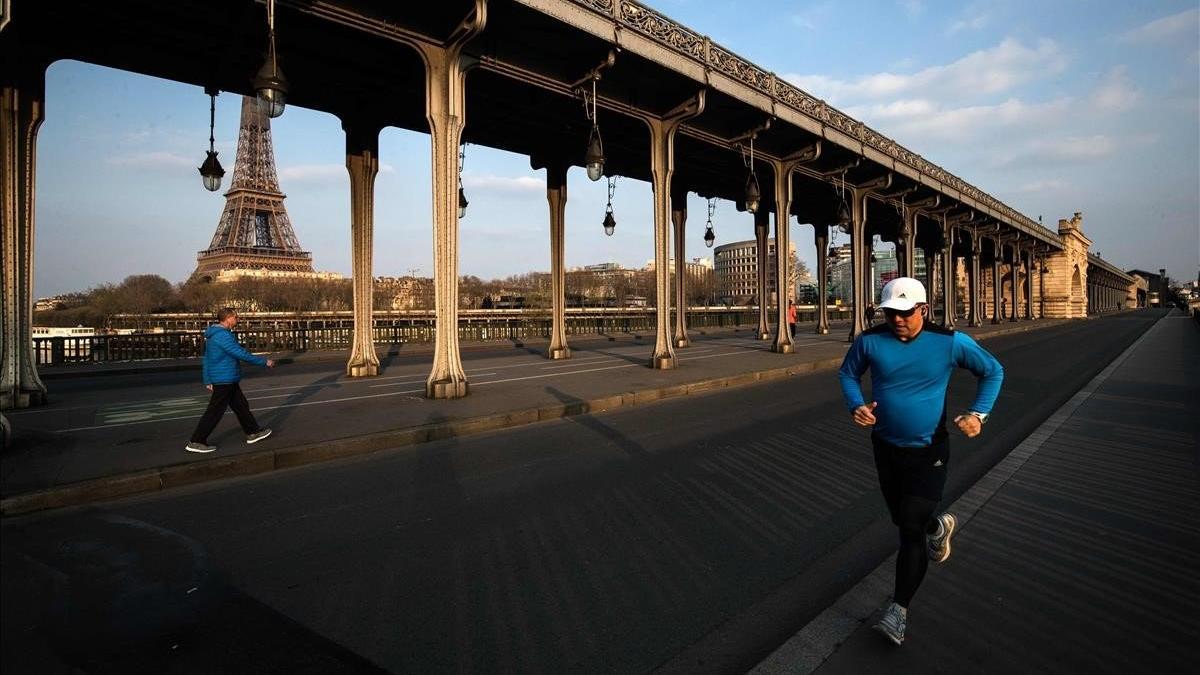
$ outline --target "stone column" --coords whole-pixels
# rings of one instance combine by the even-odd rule
[[[955,258],[953,254],[953,229],[945,229],[944,243],[942,251],[942,288],[943,298],[942,302],[943,312],[943,325],[948,328],[952,328],[956,325],[955,316]]]
[[[827,305],[828,247],[829,236],[827,225],[814,225],[814,240],[817,251],[816,263],[818,280],[817,286],[818,290],[816,326],[815,333],[820,334],[829,334]]]
[[[901,276],[912,278],[915,274],[915,237],[919,210],[906,207],[902,215],[902,220],[895,249],[898,260],[898,269]]]
[[[549,359],[557,360],[570,358],[571,353],[567,343],[565,320],[565,268],[564,264],[565,244],[565,210],[567,199],[567,180],[568,166],[563,163],[551,163],[546,166],[547,196],[549,210],[551,270],[552,314],[550,341],[546,354]]]
[[[1001,308],[1002,286],[1001,268],[1002,248],[998,237],[992,237],[994,251],[992,273],[993,289],[992,324],[997,324],[1001,323]]]
[[[433,362],[426,384],[426,393],[429,398],[446,399],[465,397],[468,393],[468,383],[461,360],[458,329],[458,200],[459,148],[465,121],[465,73],[472,60],[460,56],[463,44],[483,29],[487,13],[478,5],[476,11],[462,24],[448,47],[420,43],[416,45],[423,58],[426,70],[426,115],[430,130],[432,151],[433,239],[435,315],[435,336]]]
[[[0,409],[25,408],[46,403],[47,390],[39,376],[32,343],[35,222],[36,143],[38,131],[44,119],[44,69],[29,69],[27,80],[17,83],[10,78],[15,72],[2,73],[3,83],[0,87]],[[8,422],[0,415],[1,435],[8,438]]]
[[[937,252],[937,248],[923,248],[923,252],[925,257],[926,273],[926,278],[924,282],[927,292],[929,308],[929,317],[932,321],[935,316],[937,291],[935,271],[938,263]]]
[[[1014,244],[1013,249],[1012,261],[1010,267],[1012,279],[1010,287],[1010,302],[1009,309],[1010,311],[1008,320],[1015,323],[1018,319],[1019,306],[1018,308],[1019,298],[1018,286],[1019,284],[1019,257]]]
[[[688,306],[686,290],[687,272],[685,257],[685,234],[687,214],[687,192],[681,189],[674,189],[671,198],[671,219],[674,231],[675,273],[675,294],[676,316],[674,339],[674,347],[679,348],[689,347],[690,343],[687,330],[687,310]]]
[[[1024,259],[1025,257],[1026,284],[1025,290],[1026,292],[1025,317],[1028,321],[1034,319],[1033,298],[1034,273],[1033,256],[1032,249],[1026,249]]]
[[[765,340],[770,338],[768,314],[769,297],[768,286],[768,243],[770,212],[764,209],[760,203],[760,207],[754,215],[756,246],[756,259],[757,291],[759,310],[759,322],[757,334],[758,339]]]
[[[346,163],[349,174],[351,198],[352,271],[354,330],[351,353],[347,366],[347,374],[351,377],[376,376],[379,371],[379,362],[373,339],[373,206],[374,184],[378,169],[378,141],[379,127],[376,125],[342,121],[346,135]]]
[[[869,246],[866,239],[868,216],[868,202],[870,195],[876,191],[890,188],[894,177],[890,173],[884,176],[849,189],[852,198],[851,209],[852,222],[851,233],[853,300],[853,315],[849,337],[851,342],[866,329],[866,321],[865,306],[869,295],[862,282],[869,269]]]
[[[867,203],[868,197],[867,193],[856,188],[851,191],[852,195],[851,214],[852,218],[850,235],[852,271],[851,269],[853,314],[849,338],[851,342],[867,328],[865,307],[867,302],[867,292],[863,287],[864,267],[869,266],[869,256],[865,242],[866,222],[868,207]]]
[[[776,287],[777,291],[776,314],[776,334],[772,350],[777,353],[785,354],[794,353],[794,346],[787,319],[789,297],[792,289],[788,272],[791,263],[790,248],[790,210],[793,196],[792,189],[792,178],[793,164],[786,162],[773,162],[775,201]]]
[[[671,339],[670,304],[670,283],[669,268],[672,179],[674,170],[674,136],[682,122],[701,113],[704,107],[705,95],[702,90],[695,97],[675,108],[663,118],[644,118],[650,130],[651,150],[651,176],[654,204],[654,248],[656,303],[656,338],[654,351],[649,361],[649,367],[657,369],[671,369],[677,365]]]
[[[982,299],[980,259],[981,255],[981,246],[978,234],[972,233],[968,273],[968,282],[970,302],[969,326],[981,326],[983,322]]]

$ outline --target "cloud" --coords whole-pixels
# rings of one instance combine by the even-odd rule
[[[807,30],[817,30],[826,23],[827,19],[832,15],[834,7],[831,2],[824,2],[811,5],[792,15],[791,19],[794,24]]]
[[[1160,18],[1149,22],[1123,33],[1119,38],[1122,42],[1138,44],[1151,44],[1171,39],[1180,35],[1195,36],[1197,29],[1200,24],[1200,9],[1192,8],[1169,16]]]
[[[507,195],[523,195],[541,193],[545,191],[545,182],[531,176],[507,177],[485,174],[476,174],[464,173],[462,179],[464,189]]]
[[[923,0],[898,0],[898,3],[908,16],[917,16],[923,13],[925,9],[925,5]]]
[[[348,183],[348,173],[345,165],[329,163],[330,164],[306,164],[289,166],[280,169],[278,175],[281,183],[285,183],[293,185],[322,186],[328,186],[343,185]]]
[[[990,14],[985,11],[979,11],[966,15],[949,24],[946,30],[946,35],[951,35],[966,30],[979,30],[986,26],[990,18]]]
[[[1043,140],[1036,140],[1007,153],[995,155],[991,164],[996,167],[1008,167],[1018,165],[1043,165],[1085,164],[1108,158],[1118,149],[1118,143],[1108,135],[1099,134],[1090,136],[1072,136]]]
[[[1059,73],[1066,67],[1066,58],[1056,42],[1044,38],[1030,47],[1009,37],[992,48],[977,51],[949,64],[929,67],[910,75],[882,72],[847,81],[820,75],[784,74],[785,79],[813,94],[836,104],[900,97],[961,97],[965,91],[975,95],[992,95],[1005,92],[1027,82]]]
[[[108,164],[144,169],[166,169],[191,168],[198,167],[205,157],[191,158],[176,154],[162,151],[154,151],[113,157],[108,160]]]
[[[1064,98],[1042,103],[1029,103],[1013,97],[997,104],[957,107],[945,107],[929,99],[904,99],[889,103],[846,108],[847,113],[895,137],[901,143],[915,147],[938,141],[952,141],[960,143],[994,137],[998,130],[1028,129],[1050,124],[1064,117],[1070,110],[1070,99]]]
[[[1129,76],[1127,66],[1119,65],[1110,70],[1097,88],[1091,95],[1091,101],[1093,105],[1101,109],[1118,111],[1127,109],[1135,104],[1141,94]]]
[[[1065,181],[1057,179],[1048,179],[1046,180],[1036,181],[1024,184],[1019,187],[1012,190],[1012,192],[1025,194],[1030,193],[1057,191],[1063,190],[1069,186]]]

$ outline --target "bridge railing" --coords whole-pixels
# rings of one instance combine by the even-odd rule
[[[205,341],[201,330],[182,330],[160,333],[136,333],[120,335],[42,336],[32,338],[38,366],[162,359],[196,358],[203,355]],[[246,320],[236,332],[240,343],[252,352],[301,352],[350,348],[354,322],[337,319],[316,321],[274,319],[268,322]],[[536,315],[515,311],[485,315],[476,314],[459,319],[459,340],[473,342],[549,339],[552,319],[540,312]],[[654,310],[612,313],[589,313],[569,314],[566,318],[566,332],[571,335],[653,334],[656,322]],[[421,316],[377,317],[373,327],[373,341],[380,345],[433,342],[436,319],[430,314]],[[752,326],[758,322],[758,309],[697,309],[688,311],[688,326],[693,329]],[[798,321],[815,321],[816,310],[800,309]],[[843,308],[829,310],[831,320],[845,318],[850,310]]]

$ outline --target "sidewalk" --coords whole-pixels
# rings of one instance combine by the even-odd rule
[[[693,335],[692,347],[678,349],[679,367],[665,372],[646,368],[654,336],[573,340],[573,359],[547,361],[536,345],[465,350],[463,355],[471,389],[468,398],[452,401],[426,399],[423,395],[429,355],[385,357],[380,377],[351,379],[344,376],[344,359],[316,353],[269,372],[247,367],[243,388],[260,423],[276,430],[269,440],[249,447],[229,414],[209,440],[220,449],[211,455],[190,454],[182,450],[208,398],[195,373],[168,362],[150,372],[108,373],[52,381],[50,406],[7,413],[14,429],[14,447],[1,458],[3,515],[84,503],[234,476],[252,474],[466,434],[485,432],[570,416],[837,367],[846,349],[846,326],[834,326],[828,336],[813,335],[812,324],[798,326],[795,355],[774,354],[748,330],[719,330]],[[980,339],[1058,325],[1062,321],[1047,320],[989,325],[966,331]]]
[[[964,527],[954,541],[953,558],[944,566],[932,567],[914,602],[904,646],[897,648],[869,628],[892,589],[894,555],[753,670],[756,675],[779,673],[982,673],[1077,672],[1148,673],[1191,672],[1200,658],[1200,578],[1195,564],[1200,551],[1200,325],[1185,314],[1170,312],[951,507]]]

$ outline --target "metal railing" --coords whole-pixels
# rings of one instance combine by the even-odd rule
[[[155,333],[136,333],[121,335],[45,336],[32,338],[38,366],[161,359],[197,358],[203,355],[205,339],[200,329]],[[301,352],[350,348],[354,322],[349,317],[299,318],[245,316],[236,334],[241,344],[252,352]],[[484,313],[472,312],[459,318],[459,339],[465,342],[514,341],[549,338],[553,319],[543,311],[508,310]],[[566,331],[570,335],[654,334],[657,314],[651,308],[613,312],[573,312],[566,316]],[[433,342],[435,321],[432,313],[417,316],[376,316],[373,328],[373,341],[380,345]],[[697,308],[688,311],[689,330],[757,325],[757,308],[717,309]],[[798,310],[798,321],[815,321],[816,310],[806,308]],[[848,317],[849,308],[829,309],[829,319],[834,320]]]

